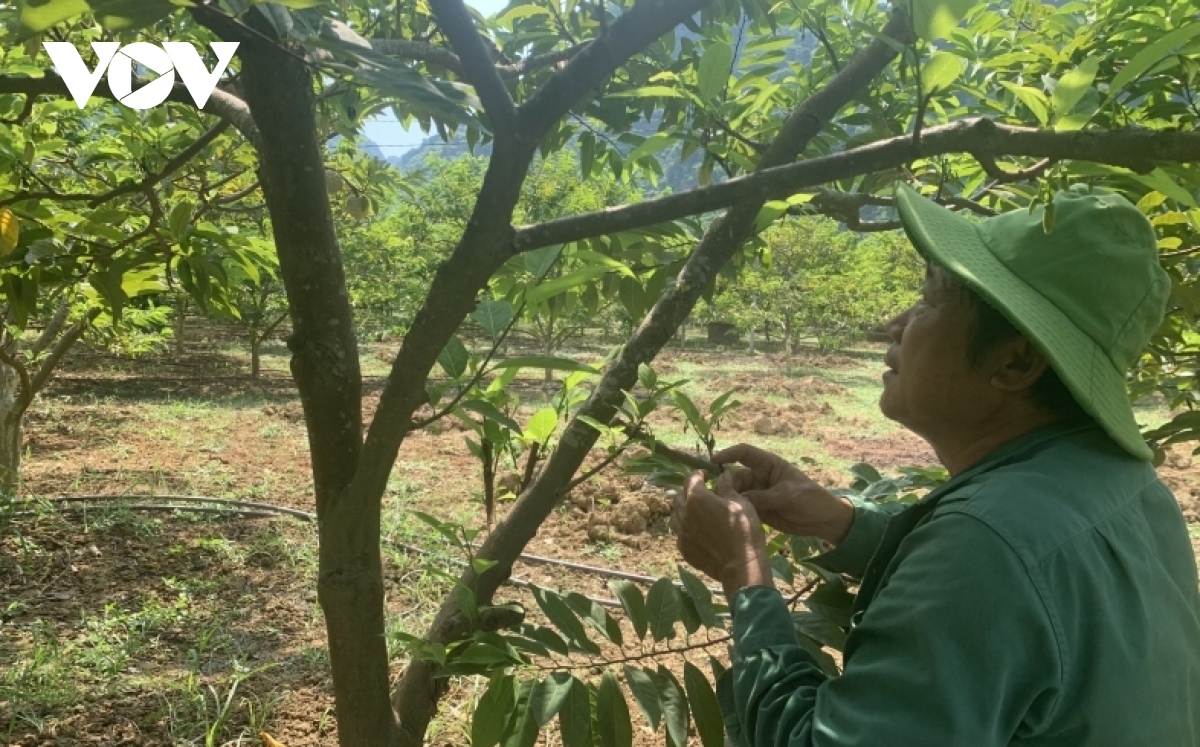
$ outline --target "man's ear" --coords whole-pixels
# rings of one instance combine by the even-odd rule
[[[1013,392],[1022,392],[1032,387],[1043,374],[1049,366],[1045,357],[1023,334],[1005,344],[996,351],[991,382],[994,387],[1002,391]]]

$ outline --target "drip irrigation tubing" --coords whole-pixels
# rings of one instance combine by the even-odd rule
[[[317,514],[298,509],[259,502],[199,496],[107,494],[63,496],[13,501],[10,506],[38,506],[46,504],[99,503],[148,499],[178,503],[216,504],[211,506],[172,505],[161,503],[130,503],[120,507],[127,510],[155,512],[179,511],[260,518],[268,518],[280,514],[315,522]],[[651,585],[659,579],[650,576],[531,554],[521,553],[518,560],[531,564],[561,567],[585,574],[601,576]],[[55,513],[76,514],[103,509],[66,505],[54,505]],[[407,552],[425,555],[436,554],[427,548],[395,541],[393,545]],[[534,586],[531,582],[513,577],[508,581],[517,586]],[[37,510],[16,510],[12,516],[28,516],[37,514]],[[592,599],[607,606],[621,607],[616,600]],[[721,590],[710,588],[713,594],[722,594]]]

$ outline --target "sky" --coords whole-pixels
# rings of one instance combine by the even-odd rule
[[[399,156],[419,144],[428,136],[420,130],[419,126],[414,124],[407,130],[389,113],[378,115],[364,124],[364,130],[367,137],[378,145],[385,156]],[[466,0],[468,4],[487,16],[493,15],[507,4],[507,0]]]

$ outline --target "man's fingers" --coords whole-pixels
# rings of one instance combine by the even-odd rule
[[[781,508],[788,502],[788,497],[785,492],[774,488],[767,489],[743,491],[742,496],[760,513]]]
[[[724,464],[736,462],[752,468],[761,464],[773,456],[770,453],[745,443],[741,443],[716,452],[710,457],[715,464]]]
[[[735,468],[726,470],[722,475],[722,478],[728,477],[732,488],[736,492],[743,493],[754,488],[756,483],[756,479],[752,470],[744,468]]]
[[[685,500],[689,498],[696,492],[700,490],[708,490],[705,486],[705,481],[707,478],[706,473],[702,471],[696,471],[689,474],[685,480],[684,487],[684,494]]]
[[[749,475],[749,470],[739,470],[737,471],[727,471],[721,474],[715,484],[715,492],[724,499],[732,499],[737,498],[740,492],[739,487],[744,480],[735,476],[739,473]]]

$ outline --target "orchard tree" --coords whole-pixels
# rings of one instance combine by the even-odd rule
[[[1195,161],[1200,160],[1194,89],[1199,29],[1185,0],[1095,0],[1058,7],[1034,1],[916,0],[886,12],[872,0],[781,5],[693,0],[511,5],[493,19],[483,19],[457,0],[302,9],[232,0],[191,5],[142,0],[114,5],[97,1],[91,8],[109,29],[153,25],[164,37],[239,41],[236,78],[201,113],[234,125],[250,145],[275,242],[292,322],[292,367],[308,425],[320,540],[318,594],[327,626],[340,742],[344,745],[420,745],[450,675],[486,671],[494,675],[484,712],[504,719],[476,719],[478,742],[531,744],[556,710],[572,744],[590,741],[593,703],[602,744],[629,743],[624,701],[610,673],[597,684],[562,671],[537,681],[512,679],[524,656],[496,631],[514,619],[492,601],[522,549],[561,499],[598,441],[619,451],[647,408],[671,397],[708,441],[725,404],[694,415],[647,366],[753,233],[801,202],[856,229],[881,228],[860,209],[889,206],[891,183],[903,178],[953,208],[978,213],[1043,204],[1051,188],[1071,180],[1106,186],[1132,196],[1158,225],[1179,301],[1137,377],[1171,390],[1173,402],[1194,402],[1195,377],[1179,382],[1194,352]],[[456,332],[499,271],[516,256],[546,247],[581,245],[631,267],[627,236],[686,235],[694,216],[716,212],[694,245],[660,270],[668,274],[637,329],[579,397],[564,397],[566,423],[511,423],[548,453],[505,517],[487,535],[429,629],[410,643],[413,655],[393,691],[388,659],[380,549],[380,507],[387,481],[418,408],[430,401],[441,416],[456,411],[467,395],[504,380],[484,357],[464,360]],[[325,174],[324,138],[389,105],[399,117],[491,144],[485,174],[465,225],[438,270],[400,348],[370,425],[363,424],[358,348]],[[659,153],[701,154],[700,189],[524,226],[516,224],[523,183],[537,156],[560,149],[578,134],[581,179],[598,172],[657,174]],[[655,727],[666,713],[668,740],[680,745],[686,738],[689,699],[706,744],[715,743],[707,678],[692,666],[681,688],[667,670],[626,672],[641,704]],[[51,0],[22,9],[22,28],[78,42],[101,35],[74,0]],[[10,109],[54,107],[66,86],[31,54],[0,78],[0,91],[25,97]],[[581,618],[592,620],[614,638],[608,618],[575,600],[541,594],[542,608],[580,651],[591,652]],[[656,640],[690,610],[706,619],[699,591],[683,604],[669,581],[653,587]],[[37,186],[22,181],[3,187],[18,218],[35,220]],[[461,384],[452,392],[427,390],[428,374],[440,362]],[[73,118],[80,128],[92,116],[143,116],[108,106]],[[819,40],[814,53],[788,56],[801,35]],[[27,137],[20,129],[8,137],[14,155]],[[637,382],[647,395],[627,398]],[[1171,433],[1186,438],[1187,420]]]
[[[907,307],[915,298],[923,271],[922,264],[898,230],[861,235],[840,228],[834,220],[822,218],[783,218],[759,235],[760,254],[729,266],[718,282],[718,290],[711,305],[715,314],[747,330],[776,327],[781,331],[785,353],[790,355],[798,335],[807,332],[815,335],[821,349],[832,348],[869,331],[881,329],[896,310]]]

